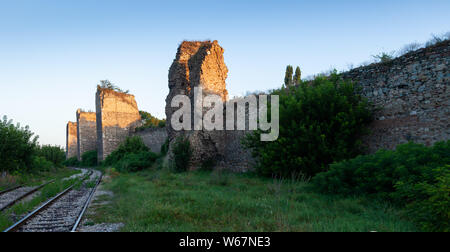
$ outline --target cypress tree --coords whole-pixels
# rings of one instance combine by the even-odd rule
[[[285,86],[287,87],[292,85],[293,83],[293,67],[290,65],[288,65],[286,69],[285,77],[284,82]]]
[[[295,85],[299,85],[301,81],[301,72],[300,67],[297,66],[294,77],[293,76],[293,81]]]

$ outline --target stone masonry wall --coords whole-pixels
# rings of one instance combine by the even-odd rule
[[[354,80],[361,89],[362,94],[373,104],[375,120],[370,127],[372,133],[363,140],[371,153],[382,148],[393,149],[399,144],[413,141],[430,145],[437,141],[448,140],[450,136],[450,73],[448,68],[450,64],[450,42],[446,41],[439,44],[412,52],[387,63],[381,63],[355,69],[342,74],[343,78]],[[177,136],[182,135],[188,138],[193,147],[192,170],[204,161],[212,158],[217,161],[219,166],[235,171],[251,170],[253,162],[250,153],[242,147],[241,140],[248,131],[221,131],[209,132],[201,131],[175,132],[170,126],[171,116],[176,109],[170,107],[171,99],[178,94],[187,94],[193,102],[193,91],[194,87],[200,86],[207,90],[204,95],[211,93],[218,94],[226,101],[227,97],[225,82],[228,72],[223,59],[223,50],[216,41],[196,42],[184,42],[179,47],[176,57],[169,71],[169,94],[166,100],[167,130],[171,145]]]
[[[77,121],[77,156],[80,161],[83,154],[88,151],[92,151],[97,149],[97,142],[96,119],[96,113],[92,112],[84,112],[78,108],[76,115]]]
[[[117,92],[109,89],[103,89],[98,86],[96,96],[96,107],[98,147],[98,160],[102,161],[122,143],[126,138],[130,136],[141,123],[141,119],[136,101],[134,95]]]
[[[167,131],[165,128],[150,128],[143,131],[138,132],[131,134],[134,136],[138,136],[142,138],[146,146],[150,148],[151,151],[155,153],[159,153],[161,150],[162,145],[166,142],[167,138],[168,138]]]
[[[185,41],[179,46],[176,57],[169,71],[169,94],[166,101],[167,130],[171,147],[177,137],[181,135],[185,137],[190,141],[193,154],[190,163],[191,169],[195,169],[201,166],[203,162],[211,160],[215,161],[218,167],[236,171],[240,171],[249,170],[251,157],[248,151],[243,149],[240,141],[244,135],[244,131],[231,131],[221,130],[214,131],[196,130],[180,132],[175,132],[171,126],[171,120],[172,114],[179,108],[171,108],[171,101],[173,97],[179,94],[183,94],[189,96],[191,103],[192,120],[194,120],[194,107],[195,99],[193,91],[195,87],[201,87],[203,91],[203,97],[210,94],[215,94],[221,97],[223,102],[227,101],[228,97],[228,93],[226,89],[226,80],[228,73],[228,69],[224,62],[223,54],[225,50],[215,41],[206,41],[202,42],[196,41]],[[171,150],[169,147],[169,159],[171,155]],[[208,110],[203,109],[203,114]]]
[[[375,115],[375,120],[371,126],[372,134],[365,139],[365,143],[371,153],[381,148],[393,149],[399,144],[413,141],[430,145],[438,141],[450,139],[450,40],[433,46],[415,51],[393,60],[392,62],[375,64],[355,69],[343,74],[344,78],[354,80],[362,89],[362,94],[372,102],[376,110]]]
[[[68,159],[74,157],[78,157],[78,150],[77,131],[78,133],[77,127],[77,123],[75,122],[68,122],[66,128],[66,158]]]

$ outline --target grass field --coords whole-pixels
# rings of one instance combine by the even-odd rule
[[[337,198],[311,192],[308,187],[308,183],[289,180],[264,179],[251,174],[235,174],[212,172],[193,172],[176,174],[167,171],[154,169],[132,174],[122,174],[114,176],[104,187],[115,193],[112,198],[103,197],[111,203],[98,207],[95,216],[90,216],[94,223],[116,223],[120,222],[126,224],[120,231],[264,231],[355,231],[359,232],[378,231],[418,231],[414,225],[401,217],[401,212],[385,203],[375,202],[365,198]]]

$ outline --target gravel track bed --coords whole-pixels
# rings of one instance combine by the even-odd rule
[[[78,228],[78,232],[118,232],[125,225],[122,223],[100,223],[92,224],[89,216],[95,215],[97,208],[103,205],[111,204],[108,200],[104,200],[100,201],[99,199],[103,196],[108,196],[112,198],[114,196],[113,192],[104,189],[103,183],[101,183],[94,194],[92,201],[87,211],[86,216],[83,220],[79,229]]]
[[[85,183],[96,178],[102,173],[95,171],[78,190],[74,189],[70,191],[57,200],[52,204],[32,218],[20,227],[18,228],[17,232],[70,232],[83,208],[88,198],[90,193],[95,188],[86,188]]]
[[[17,189],[7,193],[0,195],[0,208],[2,208],[7,205],[11,202],[31,191],[37,187],[21,187]]]

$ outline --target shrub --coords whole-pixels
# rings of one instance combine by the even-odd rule
[[[189,140],[183,137],[180,137],[176,139],[176,140],[173,147],[173,156],[174,154],[173,162],[174,170],[177,172],[184,172],[188,170],[191,156],[192,156],[192,152]]]
[[[150,152],[149,148],[146,146],[141,138],[137,136],[125,139],[127,140],[119,146],[118,149],[111,153],[105,160],[103,164],[105,166],[114,166],[118,171],[123,172],[134,172],[142,170],[151,167],[156,160],[159,156],[157,154]]]
[[[159,156],[156,154],[151,152],[147,152],[143,151],[144,152],[135,153],[131,153],[127,154],[124,158],[117,163],[116,168],[121,172],[136,172],[142,170],[146,168],[150,168]]]
[[[33,137],[34,133],[30,131],[28,126],[22,127],[18,124],[14,125],[11,119],[9,121],[5,115],[1,121],[0,119],[0,171],[5,171],[9,172],[18,171],[30,171],[32,168],[35,161],[33,157],[37,143],[37,137]]]
[[[165,143],[161,146],[161,148],[160,152],[162,156],[166,155],[168,151],[169,147],[169,139],[166,139]]]
[[[426,147],[422,145],[411,143],[403,145],[399,145],[395,151],[382,150],[373,155],[360,156],[354,159],[331,165],[330,171],[318,174],[312,181],[314,187],[321,192],[334,194],[355,195],[370,195],[377,198],[388,200],[401,207],[406,207],[411,218],[415,220],[426,230],[437,231],[448,231],[450,227],[449,218],[450,203],[449,199],[450,163],[450,141],[437,143],[432,147]]]
[[[78,157],[74,157],[67,159],[63,164],[68,167],[78,167],[80,164],[77,158]]]
[[[53,163],[49,161],[45,158],[41,156],[35,156],[33,157],[33,161],[32,168],[33,166],[33,171],[40,171],[38,172],[45,171],[50,171],[54,165]]]
[[[59,146],[43,145],[45,146],[38,147],[36,151],[36,155],[43,157],[49,161],[52,162],[55,167],[60,167],[62,166],[64,161],[65,161],[65,153],[63,149]]]
[[[149,113],[144,111],[139,111],[142,121],[142,126],[136,128],[136,131],[142,131],[148,128],[164,128],[165,126],[165,120],[157,119],[159,118],[155,117]]]
[[[362,152],[360,137],[367,132],[366,125],[370,122],[371,118],[368,102],[355,92],[354,84],[343,80],[334,72],[328,77],[318,77],[310,82],[303,82],[298,86],[287,89],[276,90],[272,94],[279,95],[280,103],[280,127],[279,138],[273,142],[260,142],[260,132],[247,135],[243,142],[246,147],[252,149],[253,156],[257,159],[257,171],[264,176],[290,176],[294,173],[312,176],[319,172],[326,171],[330,163],[354,157]]]
[[[231,184],[232,180],[232,175],[230,172],[223,170],[217,170],[213,172],[212,172],[208,183],[212,185],[223,186],[227,186]]]
[[[450,165],[446,165],[432,170],[430,174],[432,174],[430,178],[425,179],[421,182],[415,183],[401,181],[396,184],[397,196],[402,197],[399,199],[406,202],[407,215],[412,217],[424,230],[450,232]]]
[[[98,156],[97,151],[93,150],[95,151],[88,151],[84,153],[83,153],[81,158],[82,160],[80,164],[83,167],[94,167],[98,165]]]
[[[210,158],[208,159],[203,161],[201,164],[200,170],[205,171],[212,171],[214,168],[216,164],[216,160],[212,158]]]
[[[124,143],[123,143],[114,151],[107,157],[103,163],[106,166],[111,166],[118,163],[120,160],[124,158],[127,154],[132,153],[149,152],[149,148],[146,146],[141,138],[137,136],[133,136],[135,137],[130,137],[126,139]]]
[[[377,55],[376,55],[371,56],[380,63],[388,63],[392,61],[395,57],[395,52],[387,53],[388,52],[383,52]]]

